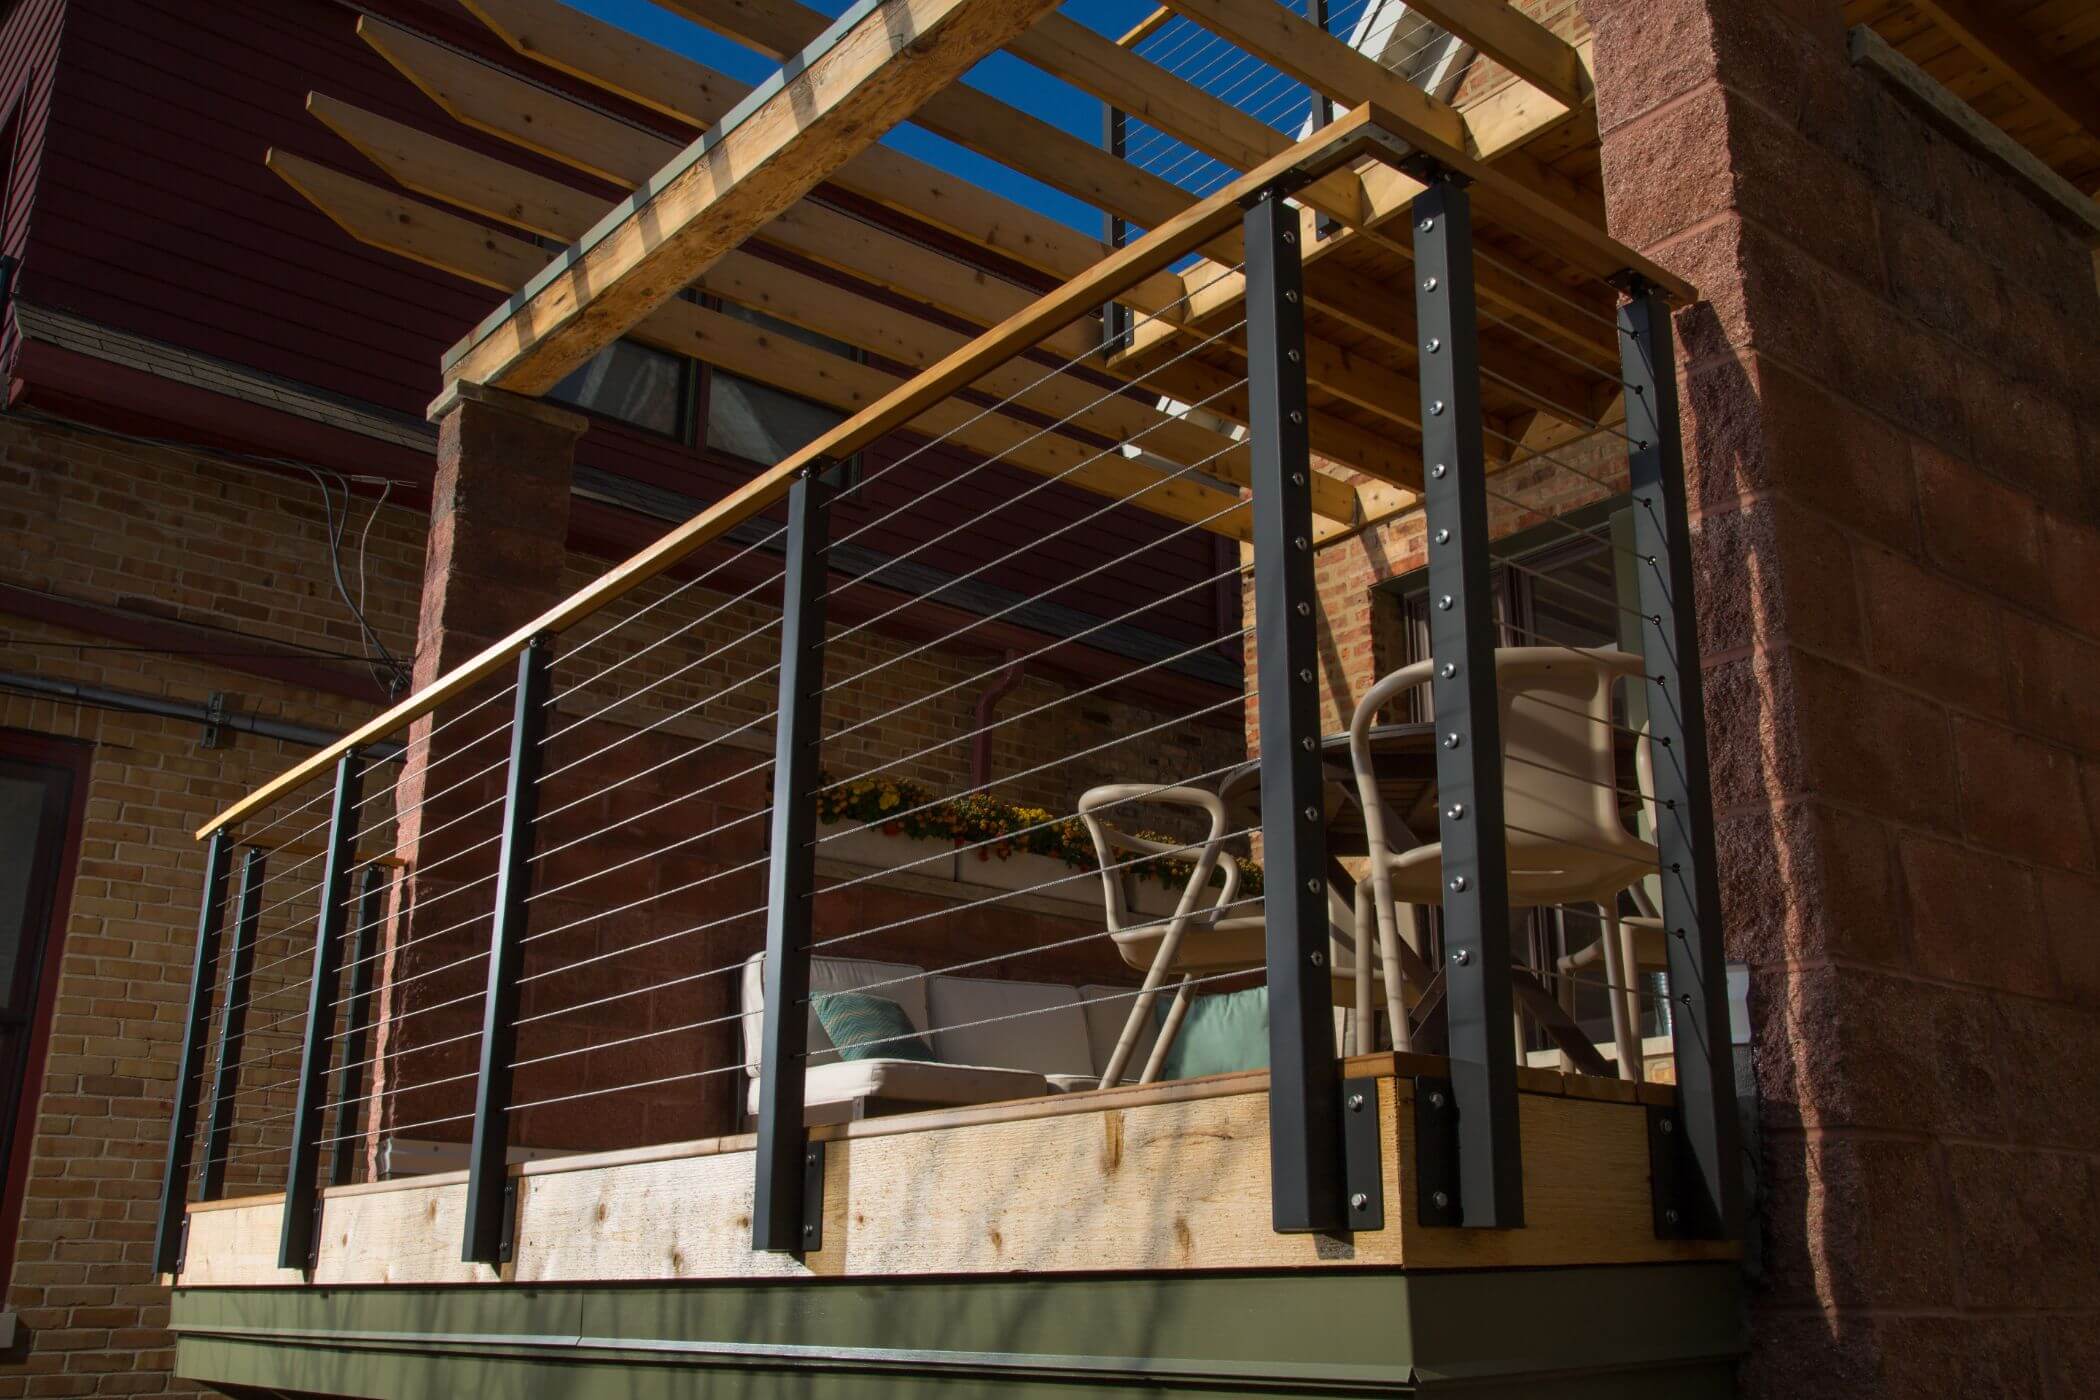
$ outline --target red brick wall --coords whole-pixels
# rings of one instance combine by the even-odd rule
[[[2100,894],[2093,841],[2100,772],[2100,620],[2093,603],[2100,550],[2100,316],[2091,257],[1997,166],[1952,142],[1847,60],[1838,1],[1593,0],[1607,196],[1614,232],[1699,284],[1705,300],[1679,315],[1702,578],[1702,622],[1731,956],[1750,962],[1765,1191],[1748,1394],[2082,1396],[2100,1389],[2100,1060]]]

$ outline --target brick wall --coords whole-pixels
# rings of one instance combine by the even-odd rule
[[[2094,826],[2100,785],[2100,617],[2093,605],[2100,505],[2100,320],[2091,257],[1999,168],[1952,142],[1847,60],[1837,0],[1746,5],[1695,0],[1591,0],[1612,229],[1700,285],[1706,300],[1678,316],[1702,570],[1702,623],[1731,955],[1752,964],[1766,1236],[1745,1393],[1770,1396],[1984,1394],[2065,1400],[2100,1388],[2100,1160],[2100,968]]]
[[[198,725],[6,695],[0,698],[0,726],[94,743],[76,887],[62,945],[59,989],[42,1096],[7,1306],[18,1310],[25,1339],[0,1358],[0,1396],[194,1394],[167,1381],[166,1292],[153,1284],[148,1265],[173,1072],[202,876],[201,850],[188,834],[231,799],[302,757],[303,749],[242,734],[221,750],[200,750]],[[328,578],[320,498],[310,483],[58,428],[0,420],[0,529],[14,545],[0,565],[3,581],[114,605],[148,600],[187,619],[235,626],[256,637],[356,652],[360,641]],[[102,650],[109,640],[8,616],[4,668],[200,702],[214,691],[228,691],[239,708],[318,727],[343,728],[366,707],[225,669],[205,659]],[[416,513],[389,507],[369,536],[367,612],[391,647],[411,646],[423,531]]]

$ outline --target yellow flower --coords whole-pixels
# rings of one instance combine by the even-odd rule
[[[880,796],[879,806],[880,810],[888,810],[898,805],[900,799],[898,794],[894,789],[885,788]]]

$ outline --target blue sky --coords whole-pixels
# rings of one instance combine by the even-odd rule
[[[774,61],[704,29],[647,0],[567,0],[571,5],[724,72],[756,84],[778,66]],[[1017,174],[1003,166],[915,128],[902,128],[890,135],[889,144],[991,190],[1098,236],[1102,218],[1096,209]],[[1002,52],[992,55],[972,70],[969,80],[1020,109],[1093,142],[1101,138],[1102,104]],[[1060,12],[1105,33],[1120,34],[1155,8],[1146,0],[1067,0]],[[802,0],[806,5],[832,15],[842,12],[851,0]]]

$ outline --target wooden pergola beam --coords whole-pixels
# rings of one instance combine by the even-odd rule
[[[498,74],[456,71],[462,60],[448,52],[424,53],[388,34],[381,48],[399,65],[422,71],[425,91],[448,91],[447,109],[478,128],[591,172],[616,139],[630,169],[651,168],[666,156],[671,143],[625,127],[590,141],[590,124],[619,125],[586,109],[555,113],[560,99]],[[603,25],[553,0],[466,0],[479,18],[517,51],[666,115],[697,124],[709,110],[691,94],[722,100],[734,93],[733,82],[680,55],[655,49],[643,63],[627,47],[622,80],[600,70],[592,54]],[[996,291],[1006,294],[1005,310],[1026,301],[1022,292],[972,273],[959,282],[953,262],[933,270],[919,257],[920,275],[902,282],[868,270],[873,255],[902,261],[901,238],[861,227],[838,239],[806,237],[806,226],[816,221],[835,234],[846,219],[804,203],[784,212],[766,234],[808,256],[981,323],[1006,313],[954,306],[948,297]],[[1309,369],[1318,386],[1401,427],[1413,428],[1417,396],[1412,378],[1393,379],[1317,337],[1308,347]],[[777,0],[761,14],[721,0],[686,0],[679,12],[710,15],[714,31],[736,37],[733,26],[750,22],[756,29],[746,40],[762,49],[823,26],[823,16],[788,0]],[[1336,421],[1317,428],[1323,452],[1386,480],[1410,480],[1418,469],[1375,434]],[[1159,317],[1146,330],[1186,317],[1183,278],[1160,272],[1131,290],[1124,299],[1142,313]],[[1082,143],[1086,158],[1139,176],[1153,193],[1141,222],[1154,227],[1196,202],[1194,197]],[[1071,359],[1095,347],[1083,328],[1070,326],[1044,348]],[[1362,178],[1340,170],[1313,187],[1325,191],[1345,181],[1351,202],[1332,206],[1340,216],[1357,215]],[[968,143],[998,159],[1026,138],[991,139],[1003,131],[988,122]],[[1308,294],[1336,315],[1356,314],[1341,298],[1320,299],[1318,278]],[[1220,235],[1236,259],[1237,228]],[[1278,133],[1278,144],[1259,159],[1272,159],[1290,146]],[[850,190],[857,161],[834,183]],[[1391,340],[1394,327],[1380,323],[1366,329]],[[976,93],[971,107],[1003,105]],[[1186,385],[1186,371],[1178,367],[1167,377]],[[1150,373],[1123,377],[1150,383],[1158,377]],[[961,138],[968,123],[951,113]],[[431,70],[449,75],[449,82],[433,81]]]
[[[703,270],[907,117],[931,96],[1054,5],[1055,0],[866,0],[657,174],[617,217],[569,250],[446,358],[446,378],[532,395],[541,394],[676,294]]]
[[[317,92],[308,96],[308,110],[407,189],[524,230],[568,242],[602,218],[606,201]],[[843,287],[741,251],[724,256],[697,284],[700,289],[913,368],[923,368],[963,343],[965,336]],[[995,367],[976,387],[1113,440],[1133,443],[1179,464],[1206,463],[1207,474],[1245,486],[1246,464],[1228,437],[1125,395],[1106,393],[1098,381],[1017,361]],[[454,225],[445,241],[449,256],[433,259],[417,237],[388,242],[387,231],[368,216],[352,236],[509,292],[531,275],[462,260],[455,244],[477,240],[471,228]],[[279,158],[278,171],[346,229],[344,209],[371,210],[375,200],[337,181],[326,192],[311,189],[310,164]],[[1322,473],[1312,485],[1315,513],[1343,525],[1357,519],[1357,502],[1345,482]],[[871,229],[807,203],[795,212],[828,217],[817,221],[820,235],[833,240],[865,238]],[[416,233],[433,234],[415,208],[398,206]],[[1012,291],[1021,300],[984,319],[995,320],[1026,302],[1026,294]],[[491,236],[478,241],[499,252],[504,241]],[[767,247],[780,227],[778,220],[768,228]]]
[[[1138,496],[1137,508],[1237,539],[1248,538],[1238,496],[1191,477],[1170,474],[1003,413],[984,414],[974,405],[953,397],[925,406],[917,417],[897,424],[1115,500]],[[537,246],[274,148],[265,164],[358,241],[501,291],[539,270]],[[665,302],[632,328],[634,340],[702,361],[847,413],[856,414],[894,392],[906,379],[682,299]]]
[[[2028,98],[2092,142],[2100,143],[2100,91],[2048,55],[2002,3],[1985,4],[1972,0],[1912,0],[1919,11]]]

